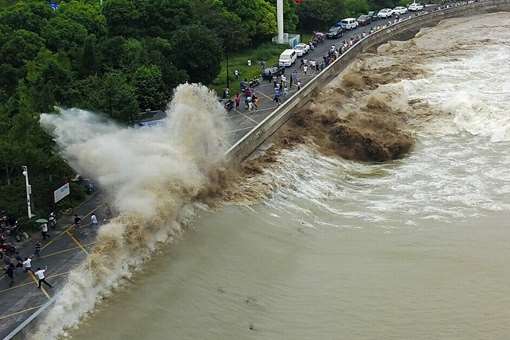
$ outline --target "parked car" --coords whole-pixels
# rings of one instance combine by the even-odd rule
[[[338,38],[342,36],[344,31],[342,28],[343,27],[338,27],[334,26],[336,27],[331,27],[327,33],[326,32],[326,37],[330,39],[334,39]]]
[[[414,2],[408,6],[408,10],[411,11],[419,11],[423,10],[424,6],[423,5],[419,3]]]
[[[376,11],[369,11],[367,15],[371,18],[371,21],[375,21],[381,19],[377,16],[378,12]]]
[[[393,13],[398,15],[402,15],[406,14],[408,10],[407,9],[406,7],[398,6],[393,9]]]
[[[298,57],[301,57],[308,53],[310,49],[310,47],[308,44],[300,43],[301,44],[297,44],[294,48],[296,51]]]
[[[364,26],[370,24],[372,20],[371,16],[367,15],[360,15],[357,20],[357,21],[360,26]]]
[[[267,80],[272,80],[273,76],[279,76],[284,73],[285,69],[285,67],[284,66],[274,65],[273,67],[265,68],[262,73],[262,79]]]
[[[383,8],[385,9],[381,9],[378,13],[377,16],[382,19],[391,17],[393,14],[393,10],[388,8]]]
[[[279,58],[279,66],[289,67],[292,66],[295,62],[297,58],[297,52],[293,49],[285,49],[281,54]]]
[[[355,18],[345,18],[340,21],[340,27],[344,29],[345,30],[351,30],[356,28],[357,26],[358,28],[358,23]]]

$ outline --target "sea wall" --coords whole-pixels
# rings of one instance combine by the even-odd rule
[[[482,1],[458,3],[448,8],[433,10],[386,27],[366,37],[355,44],[347,51],[305,85],[302,89],[294,94],[227,151],[227,157],[234,164],[238,164],[247,158],[263,143],[291,118],[296,109],[302,106],[322,88],[341,72],[364,51],[389,41],[397,39],[409,39],[422,28],[435,25],[442,20],[455,17],[468,16],[485,13],[501,11],[510,11],[510,0],[480,0]]]

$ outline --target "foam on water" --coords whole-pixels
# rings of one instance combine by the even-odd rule
[[[432,220],[445,222],[477,216],[482,213],[510,209],[510,202],[506,198],[510,192],[510,156],[506,152],[510,142],[510,79],[506,75],[510,73],[510,45],[510,33],[498,29],[492,42],[478,43],[475,38],[472,44],[464,43],[462,49],[452,50],[426,62],[427,76],[416,80],[405,80],[389,86],[403,89],[402,97],[427,103],[431,108],[447,114],[434,118],[417,129],[417,144],[414,151],[405,159],[385,164],[358,163],[321,155],[314,147],[304,146],[283,153],[281,165],[270,171],[278,183],[293,183],[293,186],[282,186],[268,204],[276,209],[289,210],[318,224],[327,225],[336,215],[355,220],[360,219],[372,222],[378,227],[405,226],[414,227],[421,220]]]

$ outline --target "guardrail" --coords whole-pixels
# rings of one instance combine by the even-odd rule
[[[510,0],[481,0],[479,1],[469,1],[453,4],[449,7],[440,9],[436,8],[432,11],[409,18],[381,29],[361,39],[299,90],[237,142],[226,153],[227,159],[234,164],[238,164],[247,158],[263,143],[270,137],[284,124],[291,118],[293,110],[301,106],[309,99],[311,94],[320,87],[324,85],[346,68],[362,51],[386,42],[398,35],[412,30],[416,31],[424,27],[429,26],[447,18],[501,10],[510,10]]]

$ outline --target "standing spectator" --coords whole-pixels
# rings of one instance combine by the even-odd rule
[[[10,287],[12,287],[14,283],[14,274],[15,268],[14,264],[10,263],[9,263],[5,269],[5,272],[9,279],[10,279],[9,286]]]
[[[34,255],[38,257],[39,259],[40,255],[41,248],[41,244],[38,240],[38,242],[36,242],[35,247]]]
[[[50,288],[52,288],[52,285],[45,280],[45,272],[47,269],[47,267],[44,268],[46,269],[42,269],[39,267],[35,273],[38,279],[38,288],[41,288],[41,284],[44,283]]]
[[[93,228],[97,228],[98,226],[98,220],[95,214],[93,212],[90,217],[90,222],[92,223],[90,223]]]
[[[234,75],[237,81],[238,80],[240,79],[240,73],[238,69],[235,69],[234,71]]]
[[[255,92],[252,96],[252,101],[253,105],[255,108],[256,109],[260,108],[258,106],[258,102],[259,98],[255,95]]]
[[[298,79],[297,84],[298,92],[301,88],[301,80],[300,82]]]
[[[48,224],[46,223],[42,223],[41,226],[41,232],[43,240],[45,240],[45,239],[50,237],[48,233]]]
[[[240,92],[237,92],[234,98],[235,104],[235,109],[238,110],[240,106],[241,97],[239,93]]]
[[[80,225],[81,219],[76,213],[74,216],[74,223],[75,227],[79,227]]]
[[[53,212],[52,211],[49,215],[48,221],[49,225],[50,228],[55,229],[56,227],[57,222],[55,213]]]
[[[229,90],[228,88],[225,88],[223,92],[223,99],[226,99],[230,97]]]
[[[289,88],[292,88],[294,77],[294,73],[295,72],[291,73],[289,83]]]
[[[280,96],[281,92],[280,93],[280,89],[277,85],[277,87],[275,87],[274,92],[274,96],[273,101],[279,105],[280,103],[280,98],[279,100]]]
[[[287,79],[285,75],[283,73],[281,76],[281,87],[283,88],[287,86],[286,81],[287,83]]]
[[[307,74],[308,66],[306,63],[303,68],[303,71],[305,75]]]
[[[289,89],[288,87],[284,87],[283,90],[283,96],[286,97],[287,97],[289,93]]]

